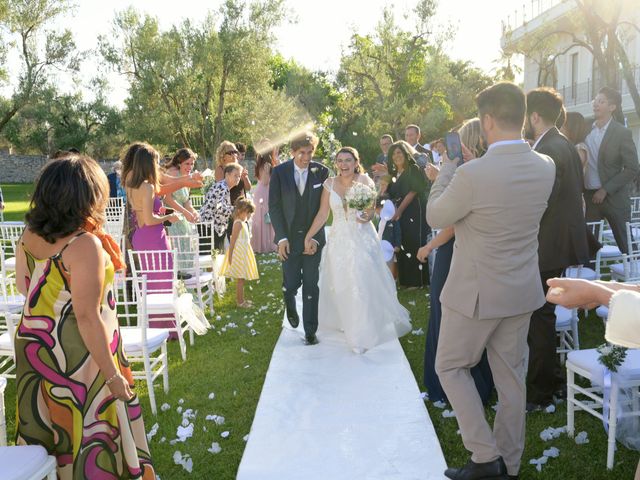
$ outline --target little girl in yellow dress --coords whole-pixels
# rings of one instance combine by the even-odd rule
[[[250,233],[248,221],[255,210],[255,206],[252,201],[244,198],[239,198],[236,202],[232,217],[234,221],[233,224],[230,244],[225,256],[221,271],[222,275],[228,277],[236,279],[236,295],[238,308],[250,308],[253,306],[251,301],[244,299],[244,284],[245,280],[255,280],[259,279],[259,275],[255,256],[250,243]]]

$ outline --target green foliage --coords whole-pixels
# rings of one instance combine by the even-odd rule
[[[295,100],[270,87],[273,31],[284,19],[285,13],[283,0],[264,0],[248,3],[238,0],[226,0],[217,13],[212,13],[199,24],[185,21],[167,31],[161,31],[156,18],[140,14],[131,8],[118,14],[114,22],[113,36],[100,39],[100,50],[105,60],[116,70],[128,76],[131,86],[124,117],[126,134],[131,140],[143,138],[164,149],[188,146],[198,151],[202,157],[212,158],[220,141],[226,138],[253,143],[263,136],[278,136],[280,132],[272,131],[274,125],[288,126],[308,117]]]
[[[94,94],[94,100],[83,100],[81,93],[61,94],[52,85],[37,92],[30,103],[22,109],[9,121],[3,135],[19,152],[35,154],[51,154],[57,150],[62,150],[74,147],[96,158],[112,158],[118,155],[118,147],[122,142],[122,120],[119,111],[107,103],[104,82],[95,79],[90,86]]]
[[[445,131],[467,118],[475,116],[475,106],[472,101],[476,93],[490,83],[491,79],[465,62],[452,62],[441,48],[452,32],[433,33],[432,20],[435,10],[435,1],[422,1],[415,11],[418,20],[414,31],[409,31],[405,25],[397,22],[390,10],[386,9],[374,33],[366,36],[353,34],[349,48],[342,59],[337,78],[338,90],[341,94],[332,125],[340,142],[358,147],[365,163],[370,164],[378,153],[378,139],[382,134],[389,133],[396,139],[403,138],[404,127],[409,124],[420,124],[423,133],[421,139],[425,142],[441,136]]]
[[[8,46],[5,40],[13,41],[12,47],[19,53],[21,65],[18,75],[18,83],[9,101],[4,102],[0,111],[0,133],[4,130],[10,120],[22,109],[28,105],[39,92],[47,88],[50,82],[49,76],[56,70],[78,70],[82,54],[77,50],[70,31],[54,29],[55,19],[69,12],[71,8],[70,2],[66,0],[5,0],[0,6],[0,25],[3,29],[4,40],[0,49],[0,60],[4,62]],[[0,78],[6,78],[6,71],[4,65],[0,71]],[[49,31],[46,27],[52,27]]]

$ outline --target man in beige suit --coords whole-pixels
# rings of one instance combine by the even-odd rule
[[[525,427],[525,375],[528,331],[531,314],[546,302],[541,285],[537,255],[539,225],[554,183],[555,165],[549,157],[534,152],[522,138],[526,107],[525,95],[518,86],[508,83],[499,83],[480,93],[476,99],[482,131],[490,148],[482,158],[470,161],[456,169],[454,161],[445,162],[431,190],[427,211],[428,223],[434,228],[444,228],[454,224],[456,240],[450,272],[441,295],[442,319],[436,362],[436,371],[456,414],[465,446],[473,455],[465,467],[446,470],[447,478],[460,480],[517,478],[524,445]],[[486,347],[499,399],[493,431],[486,420],[483,407],[469,370],[479,362]]]

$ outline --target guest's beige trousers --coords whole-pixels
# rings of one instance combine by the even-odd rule
[[[526,403],[526,383],[527,336],[531,312],[517,316],[494,319],[477,319],[477,312],[472,319],[443,306],[435,368],[445,392],[456,414],[465,448],[472,453],[472,460],[477,463],[491,462],[502,455],[510,475],[517,475],[524,447]],[[498,407],[492,431],[485,417],[485,411],[469,370],[479,362],[485,348],[498,395]]]

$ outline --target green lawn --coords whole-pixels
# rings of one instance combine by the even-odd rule
[[[23,220],[24,215],[28,208],[30,198],[29,197],[33,189],[33,184],[2,184],[0,187],[2,189],[5,205],[4,216],[4,220]]]
[[[182,363],[176,342],[170,343],[170,393],[164,396],[160,383],[155,389],[159,408],[165,401],[171,408],[154,418],[149,409],[145,383],[137,384],[136,389],[142,399],[147,432],[157,422],[160,428],[150,442],[155,467],[162,479],[231,479],[235,477],[245,444],[243,438],[249,432],[273,348],[280,333],[283,315],[280,268],[275,256],[258,256],[261,280],[251,283],[245,294],[257,305],[253,310],[237,310],[234,306],[234,284],[229,285],[227,296],[216,300],[216,312],[212,317],[213,331],[202,337],[197,337],[195,345],[187,349],[187,360]],[[565,435],[547,443],[540,440],[539,433],[548,426],[558,427],[566,424],[565,405],[559,405],[555,414],[535,413],[527,416],[527,438],[521,473],[522,479],[609,479],[632,480],[639,454],[619,445],[614,470],[609,473],[606,469],[606,437],[601,421],[581,413],[576,415],[576,431],[587,431],[589,440],[588,445],[578,445]],[[426,403],[440,440],[449,465],[464,464],[469,457],[458,436],[456,419],[442,417],[442,411]],[[400,300],[410,310],[414,328],[422,327],[426,332],[428,313],[427,291],[399,291]],[[401,342],[419,385],[421,381],[425,337],[408,334]],[[599,318],[592,316],[581,324],[581,342],[584,349],[602,343],[603,327]],[[194,435],[184,443],[171,444],[182,419],[177,407],[197,412]],[[10,380],[6,394],[8,432],[11,436],[15,429],[15,382]],[[25,197],[30,188],[2,185],[8,205],[26,205]],[[550,459],[540,474],[529,463],[530,459],[539,457],[552,445],[561,451],[558,459]],[[189,474],[173,462],[175,450],[192,455],[194,472]],[[204,417],[215,414],[225,417],[225,423],[219,426]],[[208,452],[212,442],[218,442],[223,450],[218,455]],[[18,218],[24,213],[12,208],[11,214]],[[228,439],[220,437],[223,431],[229,431]],[[209,400],[209,393],[215,393],[215,398]],[[488,415],[494,412],[488,407]]]

